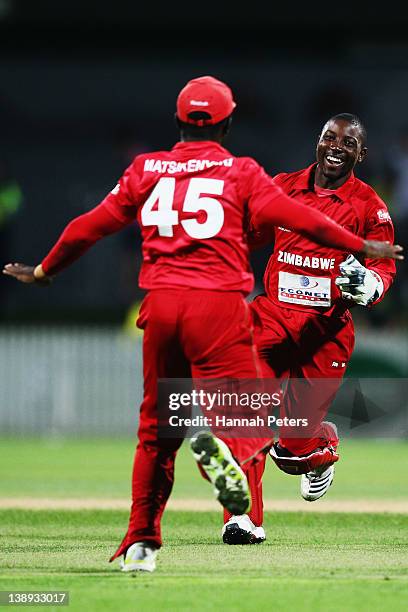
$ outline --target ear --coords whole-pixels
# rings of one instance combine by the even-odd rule
[[[225,124],[223,127],[223,131],[222,133],[224,137],[229,131],[231,127],[232,121],[232,115],[230,115],[225,123]]]
[[[367,154],[367,148],[365,147],[364,146],[361,150],[357,161],[360,163],[364,160]]]
[[[318,148],[321,137],[321,134],[319,134],[316,141],[315,152],[316,159],[317,161],[318,153]]]
[[[174,121],[177,127],[179,133],[179,137],[180,141],[182,141],[184,140],[184,136],[183,127],[182,123],[178,117],[177,114],[174,114]]]

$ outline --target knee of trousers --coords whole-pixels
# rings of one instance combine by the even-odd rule
[[[280,454],[276,444],[271,448],[270,453],[271,457],[279,469],[288,474],[293,475],[299,475],[307,473],[317,469],[326,469],[339,460],[339,456],[335,448],[331,446],[327,446],[324,448],[320,448],[305,456],[298,457],[296,456],[284,456]]]

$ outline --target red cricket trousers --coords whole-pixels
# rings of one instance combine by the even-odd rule
[[[328,316],[306,313],[277,305],[265,296],[258,296],[250,306],[254,315],[255,325],[255,338],[262,365],[264,378],[277,378],[286,384],[280,415],[292,418],[304,417],[308,419],[309,425],[305,434],[300,433],[301,429],[293,430],[281,428],[279,443],[297,456],[307,454],[316,449],[319,444],[320,423],[324,419],[339,388],[354,347],[354,327],[349,310],[340,316]]]
[[[139,439],[134,460],[132,483],[132,504],[127,534],[111,561],[124,553],[131,544],[138,541],[149,541],[161,547],[161,517],[173,486],[175,456],[184,438],[163,438],[158,435],[157,384],[159,378],[176,378],[213,379],[220,378],[255,379],[260,377],[260,362],[254,347],[252,317],[248,305],[239,292],[224,292],[184,288],[151,290],[144,299],[137,324],[144,329],[143,347],[144,397],[141,407],[138,435]],[[270,438],[247,437],[241,438],[224,439],[239,462],[247,462],[246,469],[254,465],[271,442]]]

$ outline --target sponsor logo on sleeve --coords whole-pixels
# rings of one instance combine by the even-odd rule
[[[377,212],[377,216],[380,223],[384,223],[391,222],[391,218],[389,213],[388,211],[383,209],[379,209]]]

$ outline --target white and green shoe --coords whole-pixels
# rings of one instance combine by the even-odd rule
[[[251,501],[247,479],[244,473],[232,455],[227,445],[221,440],[208,431],[198,433],[195,437],[191,439],[190,446],[192,452],[195,459],[203,469],[214,486],[214,492],[218,501],[233,515],[241,515],[246,513],[250,509]]]
[[[121,563],[121,570],[124,572],[153,572],[156,568],[156,558],[158,550],[150,545],[148,542],[136,542],[129,547]]]

